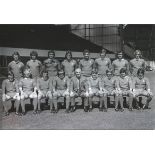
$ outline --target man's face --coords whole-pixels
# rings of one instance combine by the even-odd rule
[[[124,72],[120,74],[121,78],[124,78],[126,76],[126,72],[125,74]]]
[[[85,59],[89,59],[89,55],[90,55],[87,51],[85,54],[84,52],[84,57]]]
[[[59,73],[58,74],[59,78],[62,79],[65,77],[63,72]]]
[[[8,75],[8,78],[10,82],[13,82],[14,80],[14,76],[12,75]]]
[[[135,59],[140,59],[141,54],[139,53],[141,52],[136,52],[135,57],[137,58]]]
[[[106,54],[106,51],[104,50],[103,49],[100,55],[100,56],[102,59],[105,58]]]
[[[113,73],[109,72],[105,75],[107,75],[108,79],[111,79],[113,75],[111,74]]]
[[[34,60],[36,60],[36,55],[32,55],[31,59]]]
[[[25,77],[28,78],[30,77],[31,73],[32,72],[28,69],[29,70],[25,70],[24,73]]]
[[[122,53],[118,53],[118,59],[122,59],[123,58],[123,54]]]
[[[18,61],[19,60],[19,56],[18,55],[14,55],[14,57],[13,55],[14,61]]]
[[[69,52],[66,56],[67,60],[70,60],[71,58],[71,54]]]
[[[54,53],[49,53],[49,58],[52,59],[54,58]]]
[[[43,79],[46,80],[48,79],[48,73],[43,73]]]
[[[140,72],[138,75],[138,78],[141,79],[144,77],[143,73]]]
[[[93,72],[92,77],[95,81],[96,80],[98,76],[95,72],[94,74]]]
[[[76,70],[75,74],[77,78],[80,78],[81,76],[81,70]]]

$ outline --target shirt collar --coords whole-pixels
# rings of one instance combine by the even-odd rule
[[[15,61],[13,62],[17,64],[21,61],[18,60],[19,61]]]

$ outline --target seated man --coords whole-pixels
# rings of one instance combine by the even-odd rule
[[[15,81],[13,72],[9,72],[8,75],[8,79],[4,80],[2,83],[2,101],[4,108],[6,117],[8,114],[9,116],[9,109],[11,108],[13,100],[15,102],[16,108],[16,113],[14,114],[19,115],[19,114],[20,98],[18,90],[18,86],[17,81]]]
[[[82,76],[81,75],[81,69],[79,68],[75,70],[75,76],[71,78],[70,86],[70,90],[71,104],[71,112],[74,112],[76,110],[75,99],[77,97],[82,97],[83,100],[84,98],[84,111],[87,112],[88,112],[89,108],[88,110],[88,96],[89,98],[88,87],[87,78]]]
[[[120,101],[121,111],[122,112],[124,111],[123,102],[123,98],[126,97],[126,100],[129,105],[129,111],[132,111],[133,94],[132,89],[132,82],[130,77],[126,75],[127,73],[126,74],[126,69],[124,68],[123,67],[120,71],[120,75],[117,79],[117,84],[118,96],[116,96],[116,99],[115,110],[118,111],[118,106]],[[128,99],[129,97],[129,101],[128,103]]]
[[[100,101],[100,104],[99,109],[103,108],[102,107],[103,101],[103,94],[101,80],[98,76],[97,71],[92,71],[92,73],[91,77],[88,78],[89,95],[89,111],[92,111],[92,100],[94,96],[95,96],[99,97]],[[107,107],[106,108],[107,110]]]
[[[133,91],[134,97],[136,101],[137,105],[137,109],[140,109],[140,106],[138,104],[138,100],[140,96],[142,97],[142,101],[143,107],[142,107],[143,109],[148,108],[149,104],[153,97],[153,95],[150,89],[150,85],[149,80],[148,78],[144,77],[144,70],[143,68],[139,68],[137,72],[137,78],[136,76],[133,80]]]
[[[58,72],[58,76],[57,77],[53,79],[53,99],[54,109],[51,109],[51,113],[54,113],[52,112],[57,113],[58,111],[58,98],[61,97],[65,97],[66,101],[66,113],[69,113],[69,106],[70,102],[69,91],[69,81],[68,77],[65,77],[65,74],[63,70],[59,70]]]
[[[38,111],[36,112],[40,112],[41,110],[40,106],[41,100],[41,99],[45,98],[47,101],[49,98],[50,106],[51,108],[52,106],[52,80],[49,79],[48,73],[45,69],[42,73],[42,77],[37,80],[37,84],[38,96]]]
[[[34,79],[30,78],[31,74],[31,73],[30,69],[25,69],[24,72],[24,78],[19,81],[19,88],[21,95],[21,101],[22,111],[22,115],[25,115],[25,102],[23,102],[27,99],[33,99],[33,103],[34,109],[33,113],[36,114],[37,112],[37,96],[36,89],[37,91],[36,84],[36,83]]]
[[[107,70],[106,71],[106,76],[107,77],[103,78],[102,82],[103,86],[104,98],[104,105],[106,110],[107,106],[107,98],[109,97],[111,100],[111,97],[114,97],[114,101],[117,95],[118,97],[118,94],[116,88],[116,79],[113,75],[113,71],[109,69]]]

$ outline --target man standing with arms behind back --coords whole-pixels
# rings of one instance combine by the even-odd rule
[[[51,78],[52,77],[56,77],[57,75],[57,73],[60,68],[60,62],[59,61],[55,59],[55,52],[52,50],[51,49],[48,53],[48,59],[46,59],[43,63],[43,70],[47,70],[48,72],[49,77]]]
[[[38,80],[36,79],[40,77],[40,73],[42,65],[42,64],[38,59],[37,61],[38,53],[36,51],[32,51],[30,54],[30,59],[27,63],[26,66],[30,69],[32,76],[33,79]]]
[[[80,60],[79,64],[79,68],[81,68],[81,72],[82,70],[81,74],[86,77],[90,77],[91,75],[92,69],[93,71],[94,64],[94,60],[92,59],[90,59],[90,54],[89,50],[84,50],[83,54],[84,58],[81,60]]]
[[[117,54],[117,59],[113,61],[112,65],[113,73],[114,71],[114,76],[119,76],[120,74],[120,70],[123,68],[126,70],[127,76],[129,72],[129,65],[128,61],[123,58],[123,52],[121,51],[120,50]]]
[[[140,50],[136,50],[134,54],[135,54],[135,58],[131,60],[130,61],[130,71],[132,76],[135,77],[137,76],[137,72],[139,68],[143,68],[145,70],[147,64],[146,64],[145,60],[141,58],[142,55]]]
[[[9,63],[8,68],[8,72],[13,72],[15,80],[19,80],[22,76],[23,77],[24,64],[20,61],[20,54],[18,52],[14,52],[12,56],[14,60],[13,61]]]
[[[106,57],[106,52],[108,52],[104,49],[102,49],[100,53],[100,58],[98,58],[95,60],[95,64],[94,65],[98,72],[99,77],[103,78],[104,77],[106,76],[106,70],[110,69],[111,67],[111,60],[110,59]]]

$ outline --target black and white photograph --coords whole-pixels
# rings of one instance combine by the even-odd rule
[[[155,25],[153,24],[0,24],[0,110],[1,124],[0,129],[5,130],[151,130],[155,129],[155,106],[154,101],[155,87]]]
[[[31,154],[44,155],[48,154],[79,155],[83,154],[87,155],[122,155],[127,154],[154,155],[155,123],[155,79],[155,42],[154,1],[122,0],[55,0],[12,0],[6,0],[0,2],[0,113],[0,150],[1,154],[10,155],[19,154],[26,155]]]

